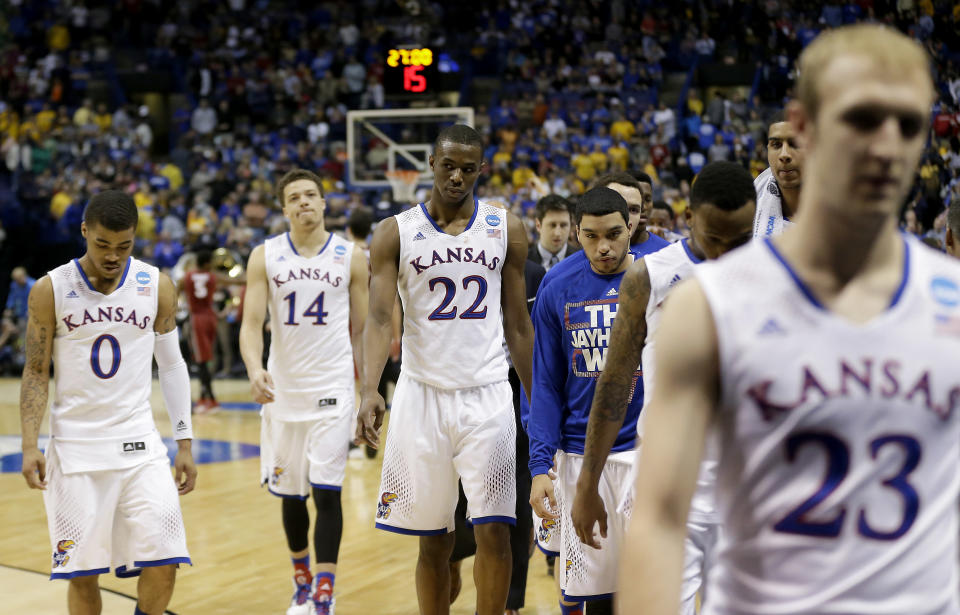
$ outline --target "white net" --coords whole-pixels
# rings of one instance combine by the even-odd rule
[[[391,187],[394,201],[404,203],[412,203],[415,199],[415,195],[420,174],[418,170],[393,170],[385,173]]]

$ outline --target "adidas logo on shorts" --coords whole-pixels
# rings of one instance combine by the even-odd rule
[[[418,232],[413,238],[414,241],[418,240],[422,240],[426,239],[422,232]]]

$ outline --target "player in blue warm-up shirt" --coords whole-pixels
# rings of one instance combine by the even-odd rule
[[[613,543],[625,528],[612,521],[603,551],[584,551],[570,524],[569,509],[582,460],[588,417],[596,381],[602,369],[617,308],[620,279],[635,257],[629,251],[630,228],[626,201],[613,189],[602,187],[588,191],[579,201],[575,216],[578,235],[585,257],[574,261],[573,256],[555,267],[546,276],[532,313],[535,330],[532,405],[527,429],[530,437],[531,503],[540,518],[536,533],[542,549],[559,553],[565,565],[557,567],[563,598],[563,613],[575,613],[584,599],[609,601],[613,593],[618,552]],[[636,436],[636,425],[642,404],[642,380],[638,365],[635,389],[623,428],[613,449],[604,483],[609,496],[608,509],[615,511],[622,495],[629,493],[629,472]],[[551,546],[545,544],[555,532],[558,525],[571,527],[571,531],[561,531]],[[555,483],[547,475],[556,455],[557,476]]]

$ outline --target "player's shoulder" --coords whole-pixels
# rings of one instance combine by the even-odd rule
[[[951,283],[956,290],[960,300],[960,260],[944,253],[929,246],[913,236],[905,235],[908,249],[907,258],[915,262],[910,270],[923,272],[923,278],[928,278],[938,280],[938,284],[945,287]]]
[[[582,251],[578,251],[564,259],[547,271],[541,284],[541,291],[551,289],[556,293],[566,289],[567,285],[581,276],[585,267],[589,267],[589,262]]]

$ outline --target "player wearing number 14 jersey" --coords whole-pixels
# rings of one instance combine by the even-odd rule
[[[292,170],[279,180],[277,192],[291,231],[270,238],[250,254],[240,345],[255,400],[263,404],[261,436],[261,481],[271,493],[282,498],[282,519],[294,568],[294,594],[287,613],[329,614],[333,612],[333,589],[343,520],[340,498],[355,407],[353,362],[366,315],[368,276],[366,260],[360,248],[324,228],[324,203],[320,178],[308,170]],[[309,516],[305,500],[312,494],[317,511],[314,530],[315,566],[311,571],[309,560]],[[262,368],[263,323],[269,311],[271,340],[267,369]]]
[[[391,313],[398,290],[404,313],[401,372],[394,394],[375,521],[379,529],[421,536],[416,586],[422,613],[447,613],[449,608],[449,560],[453,547],[454,514],[458,498],[457,478],[461,479],[477,543],[475,574],[479,615],[503,615],[511,572],[508,524],[515,524],[515,428],[512,393],[502,341],[505,337],[518,374],[529,392],[532,331],[527,310],[523,275],[527,249],[526,235],[518,218],[504,210],[475,200],[472,190],[482,167],[482,137],[472,128],[458,124],[440,131],[430,161],[435,179],[430,201],[384,221],[377,229],[371,246],[372,278],[370,318],[364,340],[363,392],[357,436],[375,447],[385,405],[376,388],[387,356]]]

